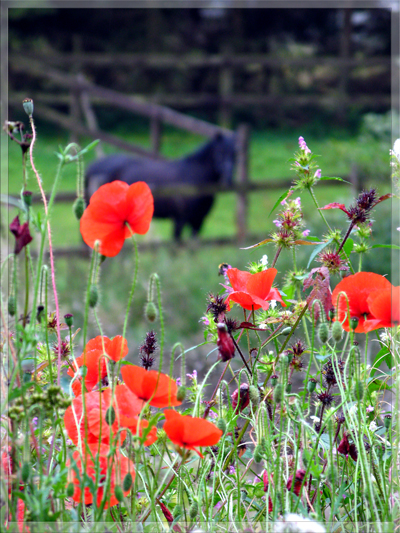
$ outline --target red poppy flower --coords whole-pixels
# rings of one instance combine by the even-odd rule
[[[149,186],[143,182],[138,182],[131,185],[121,181],[114,181],[101,186],[92,196],[89,204],[80,221],[80,228],[83,239],[87,245],[93,248],[96,240],[100,241],[100,253],[108,257],[112,257],[118,254],[122,248],[125,239],[130,237],[131,233],[127,225],[129,225],[133,233],[144,234],[148,231],[154,210],[154,200]]]
[[[203,446],[209,446],[217,444],[221,437],[223,432],[211,423],[206,420],[201,418],[197,418],[185,415],[181,415],[175,411],[171,410],[164,411],[166,419],[163,428],[170,439],[173,443],[183,448],[194,450],[203,459],[203,455],[195,448]]]
[[[176,382],[166,375],[155,370],[148,371],[141,367],[133,365],[122,367],[121,371],[123,379],[126,385],[137,397],[145,402],[149,402],[150,405],[156,407],[164,407],[181,405],[181,401],[177,400],[177,387]]]
[[[278,301],[284,306],[286,306],[282,299],[280,294],[277,289],[271,287],[277,272],[276,268],[270,268],[258,273],[252,274],[246,271],[241,271],[235,268],[231,268],[226,271],[233,289],[226,299],[226,303],[229,307],[230,301],[237,303],[243,308],[247,310],[256,310],[260,308],[267,310],[269,306],[268,300],[274,300]]]
[[[364,333],[373,329],[377,329],[379,326],[366,325],[365,322],[374,319],[368,304],[368,299],[372,292],[379,291],[392,288],[390,282],[384,277],[375,273],[367,272],[361,272],[344,278],[335,288],[332,294],[332,303],[336,310],[338,304],[338,319],[343,325],[344,331],[350,331],[349,319],[356,317],[359,321],[355,331]],[[339,298],[339,306],[338,303],[338,296],[340,292],[344,292],[347,296],[349,303],[350,317],[348,314],[346,297],[342,294]]]
[[[115,485],[121,486],[126,475],[130,473],[134,481],[135,476],[134,463],[127,458],[121,455],[119,451],[115,452],[112,457],[108,456],[110,449],[107,445],[102,444],[99,449],[97,444],[90,444],[88,452],[84,451],[82,459],[78,451],[74,452],[73,457],[81,477],[85,474],[95,482],[97,491],[96,498],[98,507],[102,502],[107,482],[108,473],[111,472],[109,479],[109,497],[104,508],[110,507],[119,503],[115,495]],[[69,462],[69,471],[68,478],[75,486],[75,490],[72,497],[74,501],[80,503],[82,496],[81,483],[72,465]],[[83,499],[86,505],[93,504],[93,495],[87,485],[84,489]],[[96,472],[99,468],[99,476],[96,478]],[[123,492],[125,496],[129,493],[129,490]]]
[[[393,286],[390,288],[371,292],[367,300],[370,311],[374,318],[366,321],[365,324],[365,329],[368,331],[382,327],[394,327],[398,325],[400,321],[400,287]]]
[[[127,341],[121,336],[115,336],[112,340],[105,336],[99,336],[90,340],[86,345],[84,353],[74,361],[74,368],[79,367],[86,366],[87,370],[85,378],[85,384],[87,391],[91,391],[101,380],[107,376],[107,367],[105,353],[113,361],[117,362],[128,354],[128,348]],[[77,397],[81,393],[81,378],[77,378],[72,384],[72,390]],[[72,377],[76,374],[70,367],[67,374]]]
[[[112,392],[109,388],[104,390],[103,392],[95,391],[85,394],[85,414],[83,417],[83,399],[81,395],[74,399],[71,406],[68,407],[64,416],[64,424],[70,438],[77,446],[79,443],[79,431],[81,443],[95,444],[100,441],[105,444],[109,444],[110,440],[110,435],[114,438],[120,428],[125,427],[131,430],[133,434],[137,433],[139,420],[136,416],[140,413],[142,406],[142,401],[137,398],[125,385],[116,385],[114,393],[114,402],[112,402]],[[111,427],[111,431],[106,419],[106,414],[108,409],[112,404],[115,414],[115,420]],[[150,445],[157,439],[155,426],[150,432],[145,442],[146,447]],[[140,422],[140,428],[139,435],[141,435],[143,428],[147,427],[148,423],[145,419]],[[122,442],[126,436],[126,432],[122,431],[120,434]]]

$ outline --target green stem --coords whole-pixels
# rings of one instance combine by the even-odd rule
[[[308,189],[315,205],[323,220],[329,231],[333,231],[332,230],[324,215],[319,207],[318,203],[313,190],[311,186],[309,186]]]

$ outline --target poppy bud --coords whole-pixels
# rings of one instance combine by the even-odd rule
[[[289,394],[291,392],[292,388],[292,383],[290,382],[289,381],[286,385],[285,392]]]
[[[259,392],[257,388],[253,385],[252,384],[249,388],[249,393],[250,401],[256,406],[259,404],[260,398]]]
[[[72,497],[75,491],[75,488],[73,483],[71,481],[67,486],[66,493],[67,497]]]
[[[89,306],[92,308],[96,307],[98,300],[98,290],[97,286],[93,284],[93,285],[90,286],[89,293]]]
[[[364,395],[364,385],[361,381],[357,381],[354,385],[352,393],[354,401],[355,400],[359,400],[361,401]]]
[[[342,325],[339,321],[335,321],[332,326],[332,337],[335,342],[340,342],[342,338],[343,333],[343,329]]]
[[[177,504],[174,509],[173,512],[173,516],[174,520],[179,520],[179,519],[182,515],[183,511],[182,510],[182,506],[179,504]]]
[[[223,435],[226,431],[226,422],[224,418],[219,418],[216,425],[223,433]]]
[[[324,322],[320,324],[318,332],[319,340],[324,344],[327,342],[329,335],[328,325]]]
[[[392,415],[388,414],[389,415],[385,415],[384,420],[384,425],[386,429],[389,429],[391,427],[392,421]]]
[[[114,493],[116,498],[120,503],[123,502],[124,498],[124,496],[123,491],[120,485],[116,485],[114,489]]]
[[[22,101],[23,106],[24,110],[29,117],[31,117],[34,109],[33,100],[29,98],[27,98]]]
[[[196,501],[193,501],[189,509],[189,515],[192,520],[193,520],[197,517],[198,513],[198,505]]]
[[[359,321],[358,317],[351,317],[350,320],[350,327],[353,331],[357,328]]]
[[[69,313],[70,314],[65,314],[64,317],[66,323],[68,327],[72,327],[73,325],[73,315]]]
[[[261,445],[259,443],[255,448],[253,456],[255,462],[258,464],[262,461],[263,450]]]
[[[271,376],[271,381],[272,387],[276,387],[274,386],[276,385],[279,378],[279,376],[275,374]]]
[[[307,389],[309,393],[313,393],[316,388],[317,382],[318,381],[313,378],[310,378],[307,384]]]
[[[30,207],[32,204],[32,192],[30,191],[24,191],[22,195],[23,199],[24,202],[27,207]]]
[[[282,330],[281,329],[280,335],[285,335],[285,336],[289,335],[289,334],[292,329],[291,327],[287,327]]]
[[[132,475],[129,471],[125,476],[123,482],[123,488],[124,492],[129,491],[132,485],[133,481]]]
[[[177,399],[182,402],[185,398],[186,394],[186,388],[184,386],[180,386],[178,389],[177,394]]]
[[[85,210],[85,202],[83,198],[82,197],[78,197],[74,202],[73,207],[73,212],[77,220],[80,220]]]
[[[360,364],[361,357],[361,353],[359,348],[358,345],[355,344],[352,350],[355,360],[357,364]]]
[[[145,315],[147,320],[152,323],[153,322],[157,319],[158,314],[157,309],[155,305],[152,301],[148,301],[146,305],[145,310]]]
[[[21,468],[21,478],[22,482],[26,483],[29,479],[31,470],[30,469],[30,465],[28,462],[24,462]]]
[[[277,384],[275,388],[274,389],[273,396],[275,404],[276,403],[280,403],[282,400],[284,396],[284,390],[282,384]]]
[[[235,411],[238,406],[239,406],[239,410],[241,411],[249,405],[250,398],[249,397],[249,386],[245,383],[240,386],[240,405],[239,402],[239,391],[237,388],[235,391],[232,395],[231,397],[232,401],[232,406]]]
[[[10,316],[14,316],[16,312],[16,299],[14,295],[10,295],[8,301],[8,312]]]
[[[217,326],[218,337],[217,341],[217,345],[219,353],[219,357],[221,361],[226,362],[233,358],[235,353],[235,347],[232,339],[228,332],[226,325],[223,323],[218,323]]]
[[[106,411],[105,420],[108,425],[111,426],[114,424],[116,418],[116,414],[114,409],[111,405]]]

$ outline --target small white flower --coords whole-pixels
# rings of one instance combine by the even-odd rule
[[[260,261],[260,262],[264,267],[264,269],[266,269],[268,264],[268,259],[267,255],[263,255]]]
[[[371,405],[370,405],[366,408],[366,412],[369,413],[374,411],[374,407]]]
[[[279,521],[274,524],[274,533],[326,533],[325,528],[319,523],[299,515],[292,513],[288,513],[285,517],[283,521]]]
[[[259,329],[265,330],[267,329],[267,325],[265,324],[261,324],[257,327],[259,327]]]
[[[270,303],[271,308],[274,309],[275,309],[276,305],[276,301],[275,300],[271,300]]]
[[[353,405],[352,405],[348,411],[350,415],[356,414],[358,410],[358,406],[355,404]]]
[[[376,431],[376,430],[378,427],[375,421],[372,421],[369,426],[369,430],[372,432]]]
[[[311,416],[310,418],[315,422],[313,423],[318,423],[320,422],[320,418],[316,416]]]
[[[393,147],[393,151],[395,156],[398,160],[400,163],[400,139],[397,139],[394,143]]]

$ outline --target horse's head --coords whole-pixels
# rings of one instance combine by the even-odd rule
[[[233,181],[233,176],[235,161],[235,140],[234,136],[227,136],[219,133],[214,138],[212,142],[213,150],[213,156],[215,168],[219,181],[226,186],[232,185]]]

